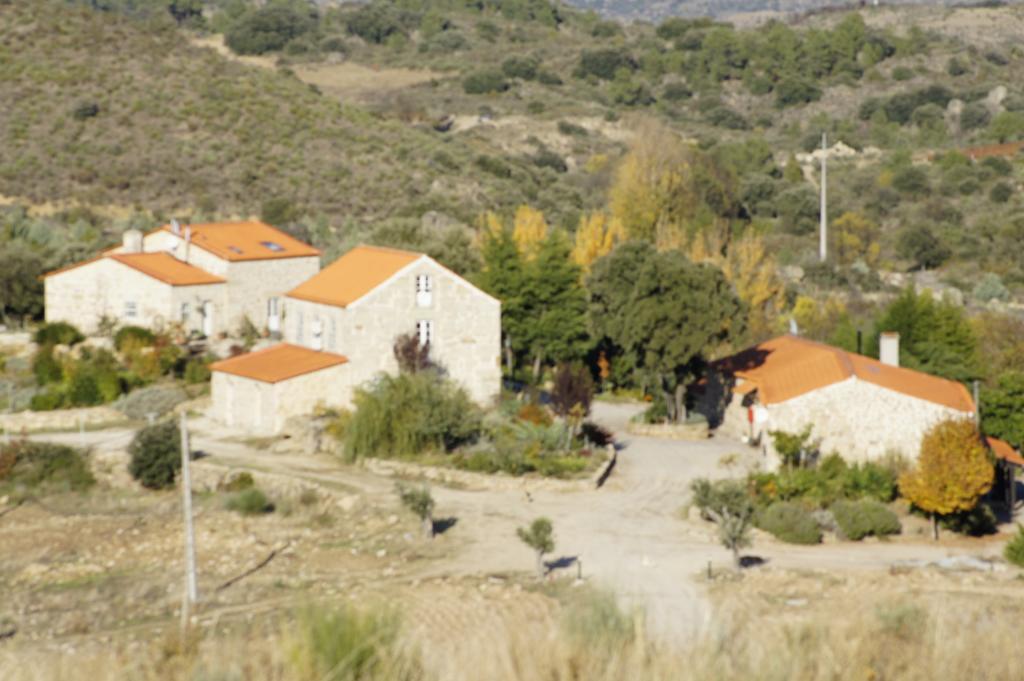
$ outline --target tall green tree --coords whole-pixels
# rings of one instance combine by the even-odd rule
[[[571,258],[571,248],[565,234],[559,230],[553,230],[542,243],[536,257],[528,262],[525,269],[525,284],[523,298],[523,311],[528,321],[524,325],[526,346],[533,363],[534,380],[539,378],[544,363],[569,361],[579,358],[585,353],[588,341],[586,317],[587,307],[586,293],[580,284],[581,270]]]
[[[904,366],[958,381],[970,381],[980,376],[976,336],[963,308],[948,300],[936,300],[930,292],[917,293],[910,287],[890,304],[876,322],[874,332],[868,343],[868,353],[877,356],[879,335],[883,332],[898,332],[900,336],[900,364]]]
[[[681,421],[686,417],[685,401],[687,384],[702,372],[710,355],[745,329],[745,308],[720,270],[709,264],[694,264],[678,251],[657,252],[650,245],[626,244],[597,262],[588,283],[591,291],[590,317],[592,326],[635,358],[638,371],[644,373],[664,394],[670,420]]]
[[[502,304],[501,318],[503,347],[505,351],[506,373],[512,374],[515,363],[515,355],[525,347],[527,322],[524,305],[526,277],[524,261],[517,247],[510,228],[505,227],[486,232],[481,249],[483,267],[474,282],[486,292],[499,299]]]
[[[1018,450],[1024,447],[1024,372],[1013,371],[1002,375],[998,378],[995,386],[984,390],[981,396],[981,411],[983,431],[987,434],[1006,441]]]
[[[44,265],[40,256],[22,244],[14,243],[0,244],[0,321],[8,323],[13,319],[23,320],[41,315],[43,307],[43,285],[39,278],[44,273]]]

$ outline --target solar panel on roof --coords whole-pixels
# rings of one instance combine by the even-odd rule
[[[260,241],[261,245],[270,250],[274,252],[282,252],[285,250],[281,245],[271,241]]]

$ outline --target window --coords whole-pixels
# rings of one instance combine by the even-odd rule
[[[418,320],[416,326],[418,339],[421,346],[433,343],[434,338],[433,329],[433,322],[430,320]]]
[[[417,305],[421,307],[429,307],[432,302],[432,281],[430,275],[416,275],[416,293]]]
[[[137,315],[137,306],[136,302],[132,301],[126,301],[124,309],[124,316],[127,318],[135,318]]]
[[[260,241],[261,245],[273,252],[278,252],[276,253],[284,252],[284,247],[274,242],[270,241]]]
[[[181,321],[185,322],[188,321],[190,313],[190,306],[188,302],[182,302],[180,311]]]

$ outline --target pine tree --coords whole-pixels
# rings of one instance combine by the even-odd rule
[[[525,351],[527,332],[530,326],[524,299],[527,281],[523,260],[513,238],[511,230],[503,227],[493,214],[484,217],[487,223],[481,248],[483,267],[475,282],[479,287],[502,302],[501,322],[505,353],[506,371],[511,374],[514,369],[516,355]]]

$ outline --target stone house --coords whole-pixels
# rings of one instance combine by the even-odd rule
[[[852,462],[875,459],[894,451],[912,459],[917,456],[923,436],[932,425],[946,418],[975,418],[975,405],[967,389],[962,384],[898,366],[898,334],[883,334],[881,341],[881,361],[792,335],[775,338],[713,363],[711,374],[703,386],[704,392],[696,407],[720,431],[762,446],[767,468],[778,467],[779,461],[768,434],[772,429],[796,433],[811,424],[815,438],[821,438],[821,453],[837,452]]]
[[[463,386],[477,403],[490,403],[499,394],[501,378],[500,359],[501,303],[422,253],[369,246],[358,246],[286,294],[285,341],[316,350],[344,354],[349,360],[349,378],[356,386],[383,372],[395,373],[398,368],[392,349],[397,336],[414,333],[422,344],[429,343],[431,359],[442,367],[449,377]]]
[[[44,275],[46,322],[62,321],[70,323],[87,333],[95,333],[104,319],[127,325],[161,328],[173,323],[181,323],[186,331],[197,331],[209,335],[218,334],[225,304],[225,279],[183,262],[166,252],[108,254]]]
[[[320,270],[319,251],[260,221],[246,221],[184,225],[173,221],[144,235],[132,229],[125,233],[123,243],[90,260],[45,276],[46,321],[68,321],[88,332],[95,331],[104,315],[120,323],[150,326],[180,323],[188,330],[199,330],[207,335],[237,330],[246,318],[261,331],[280,332],[283,294]],[[139,278],[128,271],[142,271],[140,263],[147,263],[150,278],[167,286],[199,286],[191,280],[219,286],[214,290],[191,289],[188,294],[171,294],[154,284],[136,287]],[[172,281],[162,281],[158,276],[174,269],[181,275]],[[115,267],[117,262],[128,267]]]
[[[326,406],[348,404],[352,385],[347,376],[347,357],[282,343],[265,349],[216,362],[211,365],[212,415],[216,420],[252,435],[267,436],[280,433],[289,417],[308,414],[319,404]]]

